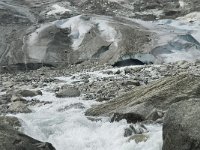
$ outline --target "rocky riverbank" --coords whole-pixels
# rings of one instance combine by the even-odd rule
[[[160,66],[151,65],[123,67],[121,68],[114,68],[111,66],[99,66],[90,68],[90,66],[76,66],[66,69],[60,69],[42,68],[34,71],[24,72],[20,72],[16,74],[1,74],[2,85],[1,88],[1,115],[24,113],[31,113],[33,107],[49,106],[53,102],[47,99],[41,100],[36,97],[43,95],[43,92],[50,92],[57,97],[61,99],[69,97],[76,97],[81,96],[84,101],[97,101],[98,105],[90,107],[85,113],[89,120],[98,120],[104,117],[109,117],[111,122],[119,121],[125,119],[126,119],[129,124],[140,122],[142,126],[141,129],[133,128],[128,128],[124,130],[124,135],[133,139],[137,142],[141,140],[147,141],[149,137],[145,135],[146,129],[145,124],[151,124],[153,123],[164,124],[164,130],[163,134],[164,138],[164,147],[170,147],[170,143],[166,141],[173,137],[167,135],[172,131],[171,130],[168,119],[164,120],[165,116],[171,115],[170,107],[174,104],[195,100],[194,102],[198,102],[199,94],[199,82],[200,67],[198,62],[194,63],[189,63],[185,61],[175,63],[159,65]],[[79,103],[68,105],[62,108],[58,108],[57,112],[62,112],[72,108],[85,109],[86,106],[79,102]],[[3,121],[4,122],[8,123],[11,121]],[[194,115],[196,112],[194,109]]]

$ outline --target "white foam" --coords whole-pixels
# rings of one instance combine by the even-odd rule
[[[64,12],[69,12],[72,10],[67,9],[64,7],[59,6],[58,4],[53,4],[55,5],[52,5],[53,10],[50,11],[46,14],[49,15],[62,14],[66,13]]]

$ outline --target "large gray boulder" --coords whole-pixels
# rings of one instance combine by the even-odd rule
[[[30,113],[31,111],[25,103],[21,101],[14,101],[16,102],[12,102],[9,106],[7,111],[13,113]]]
[[[56,93],[56,97],[60,98],[71,97],[79,97],[81,93],[78,88],[72,87],[68,86],[70,85],[64,85],[66,86],[62,86],[60,90],[57,92]]]
[[[55,149],[50,143],[42,142],[41,142],[30,137],[18,131],[17,131],[10,127],[6,125],[0,125],[0,149],[3,150],[55,150]]]
[[[93,116],[111,116],[114,114],[120,114],[120,119],[123,119],[123,113],[125,120],[130,114],[134,114],[131,116],[137,116],[136,119],[132,118],[133,122],[137,121],[146,120],[151,120],[155,121],[158,119],[163,117],[163,113],[168,110],[171,105],[180,101],[186,100],[190,98],[196,98],[200,97],[199,88],[200,90],[200,82],[199,84],[200,76],[191,75],[186,73],[180,75],[163,78],[145,86],[138,87],[131,91],[123,95],[108,102],[98,105],[94,106],[86,111],[86,115]],[[143,119],[136,120],[138,117]]]
[[[42,95],[42,92],[39,90],[20,90],[15,93],[19,94],[24,97],[33,97],[38,95]]]
[[[200,99],[192,99],[180,102],[179,102],[173,105],[168,111],[164,120],[163,131],[163,138],[164,142],[163,146],[163,150],[199,150],[200,148],[200,114]]]

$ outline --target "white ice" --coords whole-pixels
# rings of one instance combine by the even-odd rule
[[[87,33],[94,27],[97,25],[100,32],[100,36],[105,40],[108,42],[114,42],[114,43],[117,47],[117,42],[118,42],[120,37],[118,36],[116,30],[108,23],[110,22],[103,19],[105,18],[97,17],[91,17],[90,19],[86,20],[81,18],[81,15],[70,18],[66,21],[58,21],[57,23],[58,27],[63,28],[68,28],[71,30],[71,34],[70,35],[72,38],[73,42],[72,46],[74,50],[77,50],[81,44],[86,34]]]

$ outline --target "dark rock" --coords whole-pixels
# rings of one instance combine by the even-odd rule
[[[135,65],[142,65],[146,64],[141,61],[136,59],[125,59],[127,60],[123,60],[116,62],[117,63],[113,64],[113,67],[121,67]]]
[[[164,142],[163,146],[163,150],[199,150],[200,148],[200,120],[200,99],[191,99],[185,101],[179,102],[171,106],[166,115],[163,126],[163,138]]]
[[[0,149],[3,150],[55,150],[55,148],[51,145],[53,144],[41,142],[30,137],[18,131],[17,131],[10,127],[5,125],[0,125]]]
[[[124,137],[127,137],[132,135],[133,134],[133,130],[130,128],[126,128],[124,132]]]
[[[122,82],[122,86],[130,86],[128,85],[140,86],[140,82],[135,80],[127,80],[129,81]]]
[[[127,121],[127,123],[135,123],[143,121],[145,118],[142,116],[138,114],[132,113],[128,113],[124,114],[114,113],[113,117],[111,118],[111,122],[118,121],[123,120],[121,119],[126,119]]]
[[[19,94],[24,97],[33,97],[38,95],[42,95],[42,92],[39,90],[34,91],[32,90],[21,90],[16,93]]]

